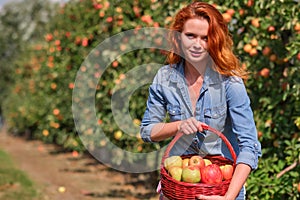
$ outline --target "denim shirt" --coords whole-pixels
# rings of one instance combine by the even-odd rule
[[[211,63],[207,66],[202,87],[200,91],[200,96],[196,104],[195,112],[193,113],[187,85],[184,76],[184,64],[181,62],[172,66],[166,65],[159,69],[149,89],[149,96],[147,102],[147,107],[141,125],[140,133],[143,140],[147,142],[152,142],[150,137],[153,126],[159,123],[164,122],[168,113],[170,121],[182,120],[194,117],[198,120],[218,130],[224,134],[230,142],[237,156],[236,164],[241,163],[247,164],[253,169],[257,169],[258,158],[261,154],[261,147],[257,137],[257,132],[250,104],[250,100],[247,94],[245,86],[241,78],[235,77],[230,77],[224,76],[213,70]],[[208,154],[213,155],[220,155],[232,160],[232,157],[227,147],[220,137],[209,131],[205,131],[189,135],[183,135],[173,147],[169,155],[199,154],[204,156]]]

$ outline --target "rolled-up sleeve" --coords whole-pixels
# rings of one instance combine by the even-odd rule
[[[226,89],[226,93],[228,105],[229,112],[232,123],[232,130],[234,134],[236,134],[238,142],[239,148],[239,152],[237,156],[237,164],[242,163],[249,165],[253,170],[257,168],[258,164],[258,159],[261,155],[261,145],[258,139],[257,135],[257,131],[254,120],[249,98],[244,84],[241,79],[236,78],[234,79],[229,79]]]
[[[162,86],[159,82],[159,73],[154,79],[153,83],[150,86],[149,90],[149,94],[147,102],[147,106],[141,123],[140,130],[141,138],[146,142],[152,142],[151,137],[151,131],[152,129],[156,124],[164,121],[166,115],[165,100],[162,91]]]

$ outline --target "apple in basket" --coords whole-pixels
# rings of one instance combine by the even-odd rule
[[[200,169],[196,166],[187,166],[182,169],[182,181],[190,183],[196,183],[200,182],[201,178]]]
[[[232,178],[233,172],[233,166],[229,164],[224,165],[220,166],[220,167],[222,174],[224,180],[228,180]]]
[[[206,166],[202,168],[201,169],[201,180],[203,183],[216,184],[221,183],[222,181],[222,172],[219,166],[215,164],[211,164]]]
[[[189,165],[199,167],[197,168],[201,168],[205,166],[205,163],[202,157],[198,155],[195,155],[191,157],[189,161]]]
[[[164,161],[164,168],[165,166],[166,170],[170,171],[168,170],[173,166],[183,167],[182,166],[182,158],[179,156],[169,156],[171,157],[167,157]]]
[[[182,168],[187,167],[185,166],[189,166],[189,160],[191,159],[187,158],[184,158],[182,161]]]
[[[205,166],[207,166],[213,163],[208,159],[203,159],[205,164]]]
[[[178,166],[173,166],[169,168],[169,173],[173,179],[178,180],[176,181],[181,181],[182,173],[182,168]]]

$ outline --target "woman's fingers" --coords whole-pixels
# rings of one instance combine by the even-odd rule
[[[208,126],[204,123],[198,121],[198,123],[197,127],[199,132],[203,132],[204,130],[203,126],[204,127],[206,127]]]
[[[181,124],[180,124],[178,129],[179,131],[184,133],[185,134],[192,134],[197,132],[198,131],[203,131],[201,124],[202,123],[198,121],[193,117],[182,121]]]

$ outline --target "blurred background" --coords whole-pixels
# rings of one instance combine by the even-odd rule
[[[82,153],[87,152],[75,128],[72,112],[72,94],[77,72],[90,51],[105,39],[123,31],[145,27],[157,27],[168,28],[176,11],[192,1],[144,0],[125,0],[20,0],[16,1],[0,0],[0,104],[1,123],[9,134],[60,146],[66,151]],[[296,0],[217,0],[213,1],[205,0],[218,8],[227,22],[234,41],[234,49],[241,61],[242,66],[248,69],[250,76],[246,83],[257,127],[259,140],[262,144],[263,152],[258,169],[252,173],[247,182],[247,199],[299,199],[300,194],[300,76],[300,3]],[[167,143],[147,144],[140,139],[139,133],[125,133],[117,125],[111,111],[111,98],[115,87],[121,87],[126,73],[134,66],[152,62],[163,63],[165,59],[164,53],[154,49],[141,49],[123,55],[110,64],[99,80],[95,95],[97,122],[111,142],[123,149],[133,152],[148,152],[159,149]],[[129,110],[132,120],[128,125],[138,127],[143,116],[148,90],[146,84],[132,94],[129,104]],[[100,148],[106,145],[105,141],[91,137],[89,143],[91,147]],[[88,127],[80,134],[92,136],[94,130]],[[156,183],[159,179],[159,171],[150,177]],[[157,40],[155,44],[159,45],[161,41]],[[120,44],[120,49],[125,47]]]

